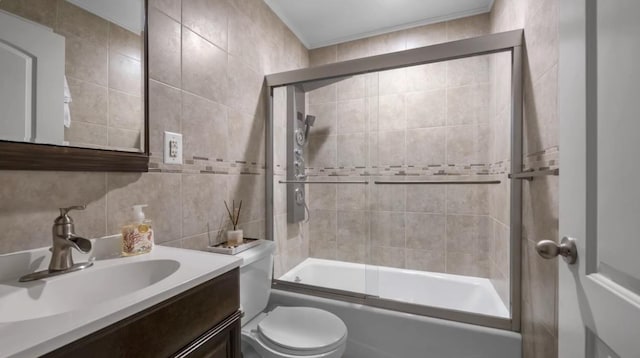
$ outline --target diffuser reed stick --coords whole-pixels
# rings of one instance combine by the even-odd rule
[[[242,205],[242,200],[241,200],[238,208],[235,207],[235,199],[232,203],[232,207],[231,211],[225,199],[224,203],[229,216],[231,222],[233,226],[233,231],[237,230],[237,228],[241,211]]]

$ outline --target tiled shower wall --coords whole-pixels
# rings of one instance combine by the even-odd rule
[[[309,93],[309,113],[317,116],[316,124],[311,133],[308,154],[309,173],[323,180],[335,175],[343,180],[417,180],[432,176],[436,179],[470,180],[487,179],[493,159],[493,146],[491,110],[491,81],[490,64],[495,54],[356,76]],[[490,215],[489,195],[492,189],[486,185],[415,186],[395,185],[311,185],[309,194],[312,217],[310,225],[311,256],[377,264],[386,266],[489,277],[493,224]],[[371,261],[367,260],[369,236],[371,248]],[[369,222],[371,235],[367,235]]]
[[[491,31],[495,32],[521,28],[525,30],[525,46],[523,75],[524,87],[524,169],[558,168],[558,121],[557,112],[558,90],[558,63],[559,37],[558,0],[496,0],[491,14]],[[551,176],[523,182],[523,205],[522,270],[522,326],[524,358],[557,358],[557,343],[558,331],[557,322],[558,260],[544,260],[535,253],[535,243],[540,240],[558,240],[558,177]]]
[[[219,240],[225,217],[223,200],[244,200],[241,226],[249,237],[264,237],[265,227],[264,125],[266,109],[264,99],[263,74],[305,67],[308,63],[308,52],[262,0],[235,1],[217,0],[150,0],[149,20],[150,120],[150,142],[152,155],[152,173],[105,173],[0,171],[0,227],[3,233],[0,239],[0,253],[47,246],[51,243],[51,227],[60,207],[87,203],[87,210],[72,213],[79,236],[96,237],[118,233],[121,225],[129,221],[131,204],[148,203],[147,216],[154,220],[157,243],[201,250],[210,242]],[[184,166],[173,166],[159,164],[164,130],[184,133]],[[51,2],[41,0],[28,3]]]
[[[511,116],[512,112],[511,93],[511,64],[512,58],[511,53],[502,52],[491,56],[489,64],[490,82],[490,134],[491,152],[490,165],[493,179],[499,180],[500,184],[489,186],[489,216],[491,223],[491,235],[490,253],[488,258],[489,266],[489,278],[506,306],[510,307],[510,234],[510,202],[510,187],[511,181],[508,177],[511,164]]]
[[[506,172],[510,150],[510,55],[495,54],[352,77],[309,93],[309,113],[317,115],[316,124],[311,133],[308,162],[309,174],[320,180],[424,180],[432,179],[477,180],[500,179],[501,185],[458,185],[436,186],[406,185],[310,185],[309,199],[311,216],[309,232],[310,256],[356,262],[364,262],[388,266],[486,277],[490,277],[508,306],[509,208],[508,182]],[[489,16],[482,15],[398,32],[311,51],[311,64],[320,64],[381,53],[382,43],[389,52],[489,33]]]
[[[0,10],[4,10],[53,29],[55,33],[65,37],[65,72],[72,98],[70,105],[71,119],[71,126],[64,131],[64,139],[73,145],[96,148],[119,148],[130,151],[139,151],[143,146],[141,135],[144,123],[143,106],[142,41],[141,36],[90,13],[66,1],[60,0],[41,0],[37,1],[17,0],[1,0]]]

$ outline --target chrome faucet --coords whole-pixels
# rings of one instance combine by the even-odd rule
[[[60,216],[55,219],[52,231],[53,240],[52,255],[49,267],[49,271],[64,271],[68,270],[74,266],[71,250],[73,248],[83,253],[88,253],[92,247],[91,241],[85,238],[76,235],[73,220],[68,214],[70,210],[84,210],[87,206],[74,206],[66,208],[60,208]]]
[[[92,261],[76,264],[73,261],[71,249],[75,249],[83,253],[87,253],[91,251],[92,245],[90,240],[76,235],[73,220],[68,214],[70,210],[84,210],[87,206],[74,206],[66,208],[60,208],[60,215],[54,221],[52,229],[52,254],[48,270],[39,271],[24,276],[19,279],[20,282],[31,281],[61,274],[80,270],[94,265]]]

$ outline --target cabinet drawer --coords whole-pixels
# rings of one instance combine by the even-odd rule
[[[134,357],[138,358],[151,357],[170,357],[224,320],[238,311],[239,307],[239,268],[233,270],[145,310],[69,344],[45,355],[45,357]]]
[[[241,345],[241,313],[238,311],[215,327],[207,332],[176,354],[173,358],[237,358],[241,357],[240,349]]]

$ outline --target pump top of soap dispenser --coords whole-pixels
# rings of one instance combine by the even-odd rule
[[[134,205],[132,206],[133,214],[133,218],[134,222],[142,223],[145,219],[145,213],[143,212],[143,208],[149,206],[146,204],[141,204],[139,205]]]

